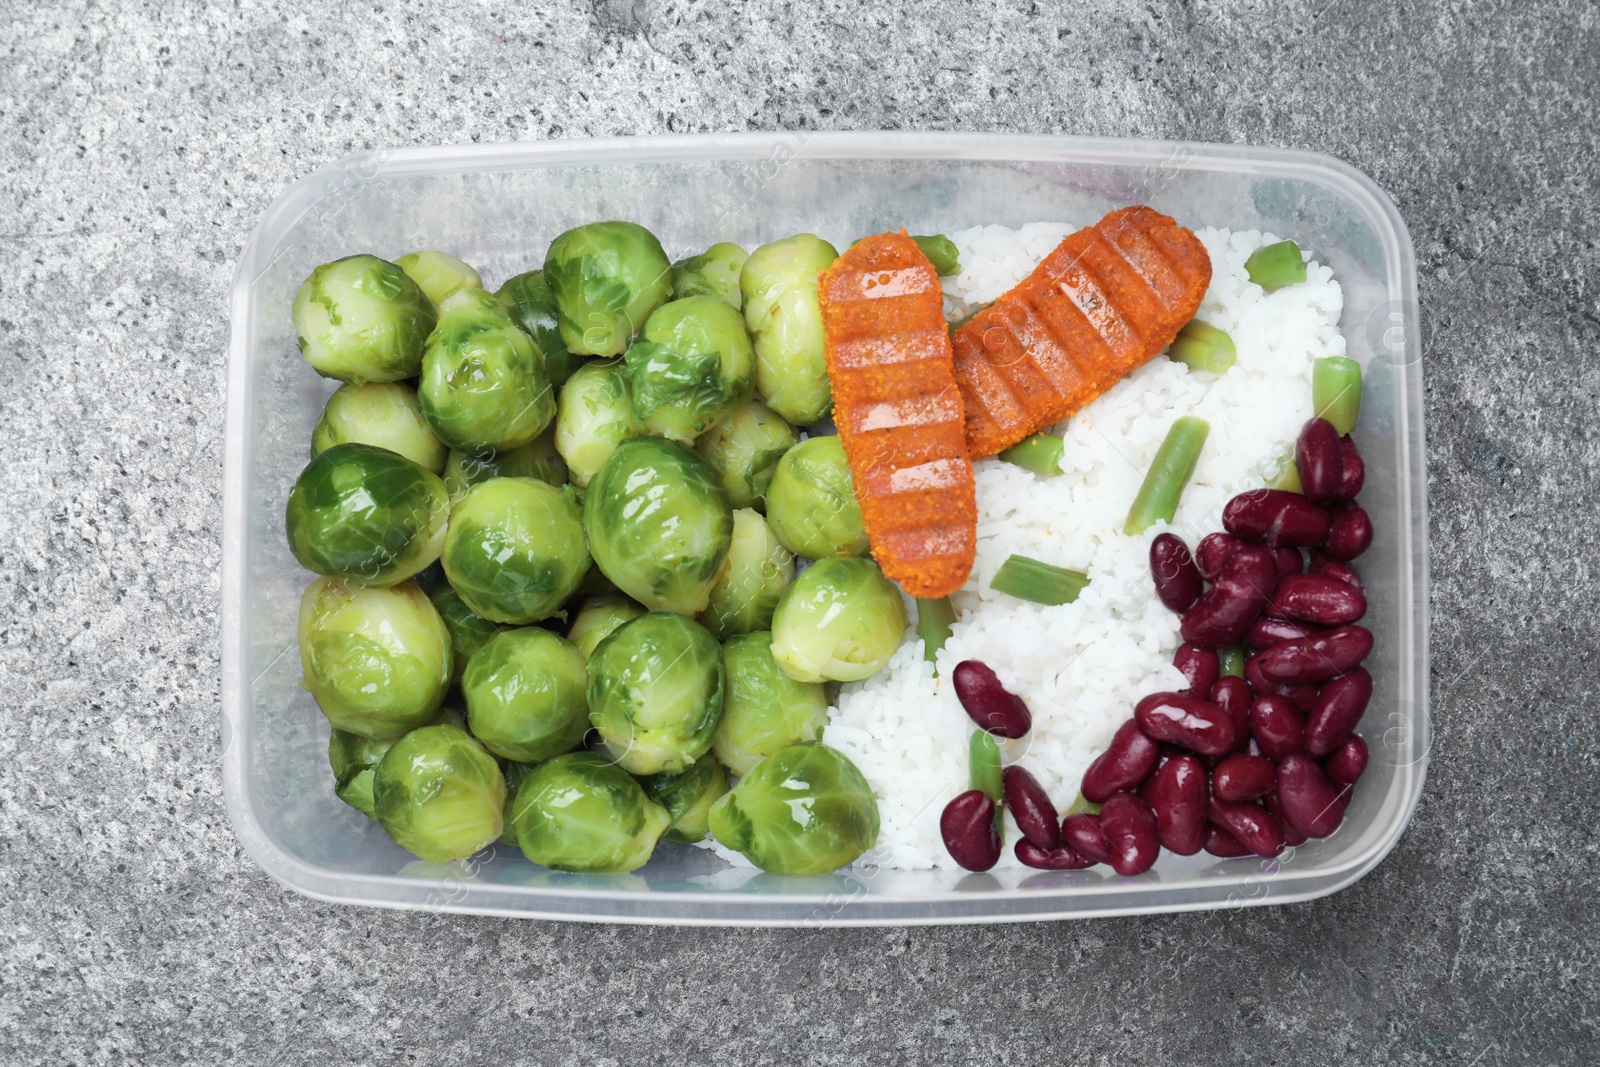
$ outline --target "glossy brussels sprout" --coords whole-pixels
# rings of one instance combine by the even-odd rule
[[[556,870],[594,872],[621,872],[634,870],[648,861],[657,840],[672,820],[666,809],[649,799],[640,785],[627,772],[592,753],[578,752],[560,756],[534,767],[522,780],[512,807],[517,838],[528,860]]]
[[[567,637],[587,660],[602,641],[622,625],[644,614],[647,609],[625,596],[612,594],[589,597],[585,600],[570,626]]]
[[[794,556],[779,543],[765,519],[753,509],[743,508],[733,512],[733,530],[726,568],[713,586],[707,607],[697,619],[719,638],[768,629],[781,594],[794,576]]]
[[[549,617],[576,591],[590,565],[579,508],[573,490],[528,478],[495,478],[472,487],[454,509],[441,556],[446,577],[469,608],[490,621],[524,625]]]
[[[850,467],[839,438],[835,434],[810,438],[785,453],[778,463],[766,496],[767,518],[779,540],[794,553],[812,559],[861,555],[870,546],[860,508],[855,495]]]
[[[426,341],[436,322],[436,308],[414,281],[399,266],[370,255],[355,255],[316,267],[302,284],[293,300],[292,317],[302,355],[323,376],[354,383],[395,381],[417,375]]]
[[[393,738],[429,721],[438,710],[450,680],[452,656],[449,632],[422,589],[412,581],[381,589],[370,589],[337,579],[321,578],[311,584],[302,596],[298,628],[298,642],[305,685],[333,726],[362,737]]]
[[[667,810],[672,822],[662,836],[666,840],[688,843],[701,842],[709,832],[709,809],[729,788],[726,770],[708,753],[682,773],[649,776],[641,782],[648,796]]]
[[[818,297],[818,275],[839,256],[833,246],[811,234],[800,234],[759,247],[743,265],[740,282],[744,314],[757,356],[756,387],[768,406],[794,425],[803,426],[819,422],[831,407],[831,394],[824,356],[824,336]]]
[[[507,761],[502,761],[501,767],[506,786],[507,794],[504,810],[504,826],[498,842],[515,847],[520,847],[516,832],[515,819],[515,808],[516,796],[521,783],[536,765]]]
[[[553,385],[559,388],[583,363],[582,357],[570,353],[561,337],[555,298],[541,270],[533,270],[511,277],[495,292],[495,296],[519,327],[530,336],[543,357],[548,375]]]
[[[556,299],[561,334],[569,352],[595,356],[620,356],[652,312],[669,298],[671,287],[670,264],[657,238],[643,227],[630,222],[609,221],[586,224],[559,235],[549,248],[544,264],[544,275]]]
[[[591,481],[584,501],[583,524],[597,565],[621,590],[650,609],[693,615],[705,609],[714,583],[726,563],[733,521],[724,493],[700,458],[683,444],[652,438],[636,438],[619,445]]]
[[[362,737],[334,727],[330,733],[328,749],[329,761],[335,777],[335,793],[337,797],[370,818],[374,816],[373,807],[373,781],[377,764],[399,738],[374,739]],[[452,710],[441,710],[427,725],[446,723],[464,728],[465,720]]]
[[[797,435],[792,427],[758,400],[751,400],[701,437],[696,446],[697,452],[712,470],[728,495],[732,508],[755,507],[763,502],[779,459],[797,443]]]
[[[532,442],[519,448],[481,455],[450,449],[442,474],[452,502],[457,503],[473,485],[498,477],[524,477],[536,479],[558,487],[566,484],[568,473],[567,465],[554,446],[554,430],[553,425]]]
[[[772,634],[763,631],[730,638],[723,648],[727,685],[724,713],[713,742],[713,753],[734,774],[746,775],[762,760],[788,745],[820,739],[828,720],[828,698],[824,684],[796,681],[783,672],[771,654]]]
[[[455,725],[436,725],[414,730],[395,743],[377,764],[373,784],[374,817],[397,843],[422,859],[437,862],[466,858],[497,839],[502,832],[507,788],[499,765],[477,740]]]
[[[761,762],[711,808],[710,828],[718,843],[741,853],[765,871],[782,874],[822,874],[853,862],[875,844],[879,830],[879,811],[873,792],[858,768],[841,753],[816,741],[787,746]]]
[[[754,388],[754,354],[740,314],[723,301],[713,296],[694,296],[664,304],[650,316],[639,339],[627,351],[624,361],[636,414],[646,432],[690,444],[701,433],[726,419],[751,398]]]
[[[315,456],[335,445],[346,443],[360,443],[388,449],[435,473],[444,468],[448,450],[434,435],[421,415],[415,391],[405,383],[344,384],[333,393],[313,431],[311,452]]]
[[[875,563],[864,559],[835,557],[817,561],[786,588],[774,615],[772,653],[787,675],[801,681],[858,681],[871,676],[886,664],[903,639],[908,619],[900,589],[883,575]]]
[[[586,488],[600,467],[622,441],[639,436],[643,431],[636,417],[625,368],[620,361],[613,363],[592,363],[579,368],[561,389],[554,433],[555,446],[567,464],[572,482],[580,488]]]
[[[452,648],[452,683],[459,683],[470,657],[493,637],[504,630],[504,626],[484,618],[473,612],[447,582],[441,581],[427,589],[428,598],[438,612],[449,634]]]
[[[428,339],[418,391],[419,409],[436,436],[452,448],[479,454],[517,448],[530,443],[548,426],[555,413],[555,395],[541,357],[528,335],[515,325],[495,298],[481,289],[461,289],[441,306],[438,325]]]
[[[461,681],[471,732],[495,755],[520,762],[538,762],[579,747],[589,726],[585,695],[586,665],[583,655],[572,644],[554,633],[533,626],[498,633],[472,656]]]
[[[478,271],[458,258],[436,250],[420,250],[400,257],[396,262],[417,284],[436,307],[463,288],[482,288],[482,280]]]
[[[677,261],[671,267],[672,299],[679,299],[692,296],[712,296],[722,300],[736,310],[741,310],[740,274],[749,255],[737,244],[719,241],[701,254]]]
[[[683,771],[709,750],[723,709],[725,677],[720,647],[713,636],[690,618],[666,613],[649,613],[623,625],[598,646],[589,661],[588,696],[591,722],[600,733],[605,751],[625,770],[640,775]]]
[[[374,587],[393,585],[423,570],[440,555],[450,514],[449,495],[440,477],[393,451],[369,445],[353,443],[332,446],[312,459],[290,490],[285,515],[289,546],[296,559],[310,571]]]

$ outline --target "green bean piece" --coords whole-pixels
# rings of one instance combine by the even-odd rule
[[[1062,473],[1060,463],[1064,453],[1064,442],[1060,437],[1044,432],[1040,432],[1031,435],[999,453],[999,458],[1037,474],[1045,476],[1054,476]]]
[[[1081,572],[1058,567],[1014,553],[1002,565],[991,582],[991,588],[998,592],[1032,602],[1051,606],[1072,603],[1089,583],[1087,575]]]
[[[951,632],[951,627],[956,617],[953,607],[948,597],[917,599],[917,620],[919,633],[924,643],[924,652],[926,660],[931,663],[936,662],[936,653],[943,647]]]
[[[1236,360],[1236,349],[1229,333],[1198,319],[1193,319],[1181,329],[1168,351],[1169,358],[1185,364],[1192,370],[1221,374],[1233,366]]]
[[[1189,415],[1175,420],[1157,453],[1132,505],[1124,530],[1127,535],[1139,534],[1158,521],[1172,522],[1183,490],[1192,475],[1209,432],[1209,424],[1204,420]]]
[[[1362,395],[1362,369],[1355,360],[1345,357],[1323,357],[1313,362],[1313,402],[1316,415],[1329,421],[1341,436],[1352,433],[1358,424]]]
[[[1242,644],[1232,644],[1221,649],[1219,653],[1219,672],[1221,676],[1244,677],[1245,652]]]
[[[1079,792],[1064,813],[1063,818],[1075,814],[1084,814],[1099,815],[1102,805],[1090,802]]]
[[[1269,482],[1269,488],[1296,493],[1303,493],[1303,488],[1292,453],[1284,459],[1284,465],[1277,475]]]
[[[993,736],[982,730],[977,730],[972,735],[969,748],[969,787],[986,793],[999,807],[1003,802],[1001,754]]]
[[[1308,276],[1300,248],[1295,242],[1287,240],[1260,248],[1246,260],[1246,269],[1251,281],[1270,291],[1292,284],[1304,282]]]
[[[940,276],[956,275],[960,270],[959,253],[954,243],[945,234],[913,236],[913,240],[930,261]]]

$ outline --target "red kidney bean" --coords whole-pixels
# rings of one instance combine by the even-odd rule
[[[1261,695],[1252,703],[1249,713],[1251,735],[1267,758],[1278,762],[1289,755],[1304,752],[1305,719],[1286,697],[1274,695]]]
[[[1119,793],[1108,799],[1100,811],[1100,825],[1109,844],[1109,863],[1118,874],[1126,876],[1141,874],[1153,866],[1160,853],[1159,829],[1156,816],[1147,802],[1129,793]]]
[[[1270,682],[1285,684],[1320,682],[1351,671],[1371,652],[1373,643],[1371,632],[1358,625],[1348,625],[1300,640],[1285,642],[1261,652],[1251,659],[1263,678]]]
[[[1282,807],[1276,793],[1264,797],[1265,804],[1283,830],[1286,844],[1291,847],[1297,847],[1306,843],[1310,839],[1291,825],[1283,814]]]
[[[1025,838],[1018,841],[1014,847],[1015,854],[1020,862],[1031,868],[1046,870],[1073,870],[1084,869],[1094,865],[1097,861],[1081,854],[1064,845],[1048,850],[1042,848]]]
[[[1101,828],[1098,816],[1084,813],[1076,813],[1067,816],[1062,825],[1062,838],[1065,845],[1096,862],[1110,862],[1110,844]]]
[[[1146,778],[1157,762],[1160,752],[1157,742],[1144,734],[1135,720],[1131,718],[1118,729],[1106,751],[1094,760],[1084,774],[1081,789],[1085,799],[1093,803],[1102,803],[1113,794],[1134,788]]]
[[[1059,817],[1047,793],[1030,772],[1017,764],[1003,768],[1003,791],[1006,805],[1024,836],[1041,848],[1047,850],[1056,848],[1060,843]]]
[[[1351,734],[1366,708],[1373,690],[1372,676],[1363,668],[1357,667],[1352,672],[1329,681],[1321,688],[1316,704],[1308,717],[1305,734],[1305,750],[1309,755],[1320,758],[1332,752]]]
[[[960,794],[948,803],[941,814],[940,825],[943,841],[950,856],[963,868],[978,872],[990,870],[998,860],[1003,845],[996,825],[994,800],[980,790],[973,789]]]
[[[1330,522],[1324,545],[1328,554],[1338,560],[1347,561],[1357,558],[1369,548],[1373,538],[1373,528],[1369,515],[1354,501],[1334,505],[1330,510]]]
[[[1300,574],[1304,569],[1304,561],[1300,549],[1285,547],[1273,550],[1274,559],[1279,575]]]
[[[1200,541],[1197,547],[1196,560],[1197,566],[1206,581],[1215,581],[1227,559],[1246,543],[1229,534],[1220,531],[1209,534]]]
[[[1148,802],[1157,819],[1159,844],[1178,855],[1194,855],[1201,849],[1208,805],[1207,774],[1201,762],[1193,756],[1179,755],[1164,762],[1140,790],[1140,796]]]
[[[1021,738],[1031,727],[1031,715],[1026,705],[1020,698],[1006,690],[992,670],[980,661],[968,660],[957,664],[952,675],[956,695],[971,719],[981,728],[992,734],[1009,739]]]
[[[1287,698],[1303,713],[1308,713],[1314,706],[1318,691],[1316,684],[1306,683],[1283,684],[1271,681],[1261,674],[1258,662],[1260,654],[1246,658],[1245,678],[1257,695],[1275,695]]]
[[[1295,574],[1282,576],[1266,609],[1268,615],[1279,618],[1304,621],[1327,627],[1344,625],[1358,621],[1366,613],[1366,599],[1362,590],[1334,577],[1314,574]]]
[[[1352,735],[1327,755],[1322,764],[1325,775],[1334,787],[1341,790],[1349,789],[1358,781],[1367,766],[1369,755],[1367,743],[1358,735]]]
[[[1212,790],[1219,799],[1226,801],[1245,801],[1258,799],[1272,792],[1276,782],[1276,768],[1272,761],[1264,758],[1243,754],[1229,756],[1219,764],[1212,773]]]
[[[1365,589],[1357,572],[1347,563],[1334,559],[1318,549],[1312,549],[1310,563],[1307,573],[1338,579],[1359,589]]]
[[[1299,639],[1321,632],[1322,628],[1311,624],[1264,616],[1254,622],[1243,638],[1246,644],[1259,651],[1287,641]]]
[[[1206,700],[1220,673],[1218,655],[1214,650],[1186,643],[1179,647],[1174,656],[1173,663],[1189,683],[1187,693]]]
[[[1234,858],[1252,855],[1251,851],[1230,833],[1213,823],[1207,822],[1203,843],[1204,852],[1222,858]]]
[[[1253,621],[1258,617],[1277,583],[1279,576],[1271,553],[1257,546],[1246,545],[1238,549],[1226,560],[1211,589],[1204,594],[1184,617],[1180,629],[1185,641],[1206,647],[1219,648],[1238,642]]]
[[[1346,435],[1341,440],[1342,468],[1339,500],[1354,500],[1364,486],[1364,462],[1350,436]]]
[[[1208,701],[1184,694],[1174,693],[1156,693],[1143,698],[1135,708],[1135,719],[1143,733],[1156,740],[1167,741],[1203,755],[1220,756],[1231,750],[1235,740],[1235,729],[1231,714]]]
[[[1151,543],[1149,555],[1153,581],[1158,596],[1166,607],[1180,614],[1188,611],[1202,593],[1203,585],[1201,573],[1188,548],[1181,538],[1169,532],[1158,535]]]
[[[1249,742],[1249,729],[1248,710],[1254,698],[1248,682],[1241,678],[1231,676],[1218,679],[1211,692],[1210,700],[1229,714],[1234,723],[1235,731],[1235,742],[1230,751],[1242,751]]]
[[[1246,540],[1265,542],[1269,547],[1292,546],[1308,547],[1321,542],[1328,531],[1328,515],[1324,509],[1300,494],[1281,490],[1261,489],[1238,494],[1225,506],[1222,517],[1225,530]]]
[[[1335,499],[1341,491],[1343,459],[1340,437],[1331,423],[1322,418],[1313,418],[1304,425],[1296,444],[1295,463],[1304,496],[1315,502],[1324,503]]]
[[[1208,806],[1208,818],[1229,832],[1255,854],[1269,858],[1280,854],[1285,844],[1283,830],[1269,812],[1255,803],[1223,801],[1213,797]]]
[[[1286,820],[1302,833],[1312,838],[1326,837],[1335,830],[1343,819],[1344,807],[1336,787],[1330,783],[1315,760],[1302,755],[1290,755],[1279,764],[1277,798]]]

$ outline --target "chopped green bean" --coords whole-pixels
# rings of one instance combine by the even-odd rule
[[[1296,493],[1303,493],[1303,488],[1293,454],[1284,459],[1284,464],[1277,475],[1269,482],[1269,488]]]
[[[1064,453],[1064,442],[1060,437],[1044,432],[1040,432],[1031,435],[999,453],[1000,459],[1041,475],[1050,476],[1062,474],[1060,462]]]
[[[1180,497],[1195,468],[1201,451],[1209,433],[1209,424],[1204,420],[1189,415],[1175,420],[1158,451],[1134,501],[1124,528],[1125,534],[1134,535],[1142,532],[1158,521],[1171,522],[1175,515]]]
[[[969,748],[969,787],[984,792],[999,806],[1003,803],[1001,756],[998,746],[992,735],[982,730],[977,730],[972,735]]]
[[[1306,280],[1307,276],[1306,268],[1299,245],[1292,241],[1283,241],[1257,249],[1247,260],[1246,267],[1250,280],[1269,291]]]
[[[1063,817],[1075,814],[1084,814],[1099,815],[1101,808],[1101,804],[1089,802],[1080,791],[1066,810]]]
[[[952,625],[956,617],[949,597],[917,599],[917,618],[919,634],[924,641],[924,656],[929,663],[935,662],[937,651],[943,647],[950,634]]]
[[[1362,369],[1355,360],[1344,357],[1323,357],[1313,362],[1313,404],[1316,415],[1329,421],[1341,436],[1352,433],[1358,422],[1362,396]]]
[[[998,592],[1033,602],[1051,606],[1072,603],[1089,583],[1087,575],[1081,572],[1058,567],[1014,553],[1002,565],[991,582],[991,588]]]
[[[1178,333],[1169,350],[1169,358],[1185,364],[1192,370],[1221,374],[1233,366],[1236,360],[1236,349],[1229,333],[1198,319],[1193,319]]]
[[[929,259],[938,274],[942,276],[954,275],[960,271],[959,253],[956,246],[946,235],[912,236],[912,239]]]
[[[1220,676],[1244,677],[1245,650],[1241,644],[1234,644],[1225,647],[1219,651],[1219,672]]]

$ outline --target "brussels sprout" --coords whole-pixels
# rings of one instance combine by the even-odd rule
[[[482,288],[482,280],[478,271],[458,258],[436,250],[420,250],[404,255],[395,261],[417,284],[432,303],[437,307],[463,288]]]
[[[449,683],[452,660],[449,632],[427,597],[413,581],[382,589],[369,589],[338,579],[320,578],[303,593],[299,615],[298,640],[305,685],[333,726],[365,738],[393,738],[427,722],[437,712]]]
[[[453,448],[478,453],[514,449],[532,442],[549,424],[555,413],[555,396],[541,356],[526,333],[516,326],[496,299],[481,289],[466,289],[455,294],[441,306],[438,324],[429,337],[423,361],[418,395],[420,411],[437,437]]]
[[[731,506],[737,508],[756,506],[764,500],[779,459],[796,444],[797,436],[792,427],[758,400],[751,400],[701,437],[696,448],[728,494]]]
[[[583,363],[582,357],[570,353],[561,337],[555,298],[542,271],[534,270],[517,275],[508,280],[496,291],[495,296],[519,327],[531,337],[544,359],[547,373],[553,385],[559,388]]]
[[[355,255],[316,267],[301,285],[293,301],[292,317],[302,355],[322,376],[355,383],[396,381],[416,375],[420,366],[426,341],[436,322],[437,310],[420,288],[400,267],[371,255]]]
[[[741,309],[740,274],[749,255],[737,244],[720,242],[713,245],[703,253],[677,261],[671,267],[672,299],[679,299],[692,296],[712,296],[724,301],[736,311]]]
[[[413,730],[393,745],[378,763],[373,780],[374,817],[397,843],[422,859],[435,862],[466,858],[497,839],[503,830],[506,786],[500,767],[479,742],[455,725],[435,725]]]
[[[879,830],[879,811],[873,792],[858,768],[841,753],[816,741],[787,746],[761,762],[711,808],[710,829],[719,844],[739,852],[765,871],[794,875],[827,873],[852,862],[875,844]]]
[[[571,487],[558,488],[531,478],[495,478],[472,487],[453,511],[442,554],[443,567],[452,586],[471,610],[491,621],[524,625],[549,617],[576,591],[590,565],[577,498]]]
[[[584,503],[584,527],[597,565],[621,590],[649,608],[694,615],[706,608],[713,584],[726,563],[733,521],[726,497],[699,456],[682,444],[653,438],[636,438],[620,444],[592,479]]]
[[[595,649],[605,638],[626,623],[644,614],[646,609],[629,598],[619,595],[591,596],[584,601],[569,629],[567,637],[587,659],[592,656]]]
[[[863,680],[883,668],[903,639],[908,618],[900,589],[883,575],[875,563],[864,559],[835,557],[817,561],[786,588],[774,615],[772,653],[786,674],[800,682]]]
[[[713,803],[728,791],[729,783],[725,770],[711,755],[702,756],[689,769],[677,774],[661,774],[648,777],[641,783],[649,797],[666,809],[672,821],[661,837],[671,841],[693,843],[705,839],[709,829],[709,812]]]
[[[670,264],[658,240],[646,228],[630,222],[610,221],[584,225],[560,234],[550,246],[544,264],[544,274],[556,300],[561,335],[569,351],[585,355],[619,356],[655,309],[669,298],[671,285]]]
[[[723,649],[727,686],[724,714],[713,741],[713,753],[734,774],[747,775],[760,761],[787,745],[819,739],[828,721],[828,697],[824,684],[796,681],[783,672],[772,655],[772,634],[764,631],[729,638]]]
[[[438,612],[450,637],[452,649],[452,683],[459,683],[470,657],[493,637],[504,630],[503,626],[480,616],[471,610],[447,582],[439,581],[430,588],[426,587],[428,598]]]
[[[850,467],[839,438],[835,434],[810,438],[786,452],[778,463],[766,495],[767,518],[781,543],[795,553],[810,559],[861,555],[870,546],[860,508],[855,495]]]
[[[621,626],[598,646],[589,661],[588,696],[591,722],[600,733],[605,751],[624,769],[634,774],[679,773],[709,750],[723,709],[725,678],[720,646],[707,630],[687,617],[665,613],[649,613]]]
[[[586,488],[599,468],[622,441],[640,435],[643,431],[636,417],[625,368],[620,361],[613,363],[590,363],[578,369],[561,389],[555,426],[555,446],[568,465],[571,481],[580,488]]]
[[[498,477],[520,477],[533,478],[558,487],[566,485],[568,472],[566,464],[554,446],[554,429],[553,425],[529,444],[513,449],[481,455],[450,449],[442,474],[453,505],[458,502],[473,485]]]
[[[594,872],[626,872],[647,863],[658,838],[672,820],[667,810],[649,799],[640,785],[627,772],[592,753],[578,752],[557,757],[534,768],[523,779],[513,804],[514,820],[519,846],[530,861],[558,870]]]
[[[579,747],[588,729],[588,709],[585,701],[586,665],[583,655],[570,642],[542,628],[530,627],[505,631],[495,636],[473,655],[461,680],[471,732],[495,755],[520,762],[538,762]]]
[[[330,765],[335,775],[335,796],[370,818],[374,816],[372,789],[376,765],[399,738],[366,738],[334,727],[330,733],[328,752]],[[455,711],[442,709],[427,725],[446,723],[465,729],[465,720]]]
[[[756,387],[766,404],[794,425],[811,425],[821,420],[832,404],[824,354],[824,336],[818,297],[818,275],[838,257],[835,247],[811,234],[801,234],[759,247],[743,265],[740,280],[744,313],[757,358]]]
[[[740,314],[719,298],[698,295],[664,304],[649,317],[640,339],[627,349],[625,364],[636,415],[647,432],[689,444],[702,432],[726,419],[753,396],[754,354]]]
[[[440,556],[450,512],[450,501],[444,483],[436,474],[385,448],[355,443],[334,445],[311,459],[290,491],[284,516],[290,549],[298,562],[317,574],[340,577],[362,585],[380,587],[396,584],[419,572]]]
[[[361,443],[388,449],[435,473],[443,470],[448,450],[433,434],[421,416],[415,391],[405,383],[344,384],[331,395],[313,432],[311,452],[314,456],[340,443]]]
[[[501,843],[520,848],[514,817],[516,796],[521,783],[536,765],[503,760],[501,766],[506,785],[507,795],[504,811],[504,825],[502,833],[497,840]]]
[[[765,519],[753,509],[743,508],[733,512],[733,530],[727,566],[712,588],[708,607],[697,618],[717,637],[725,639],[731,636],[769,628],[778,600],[794,574],[794,556],[779,543]]]

